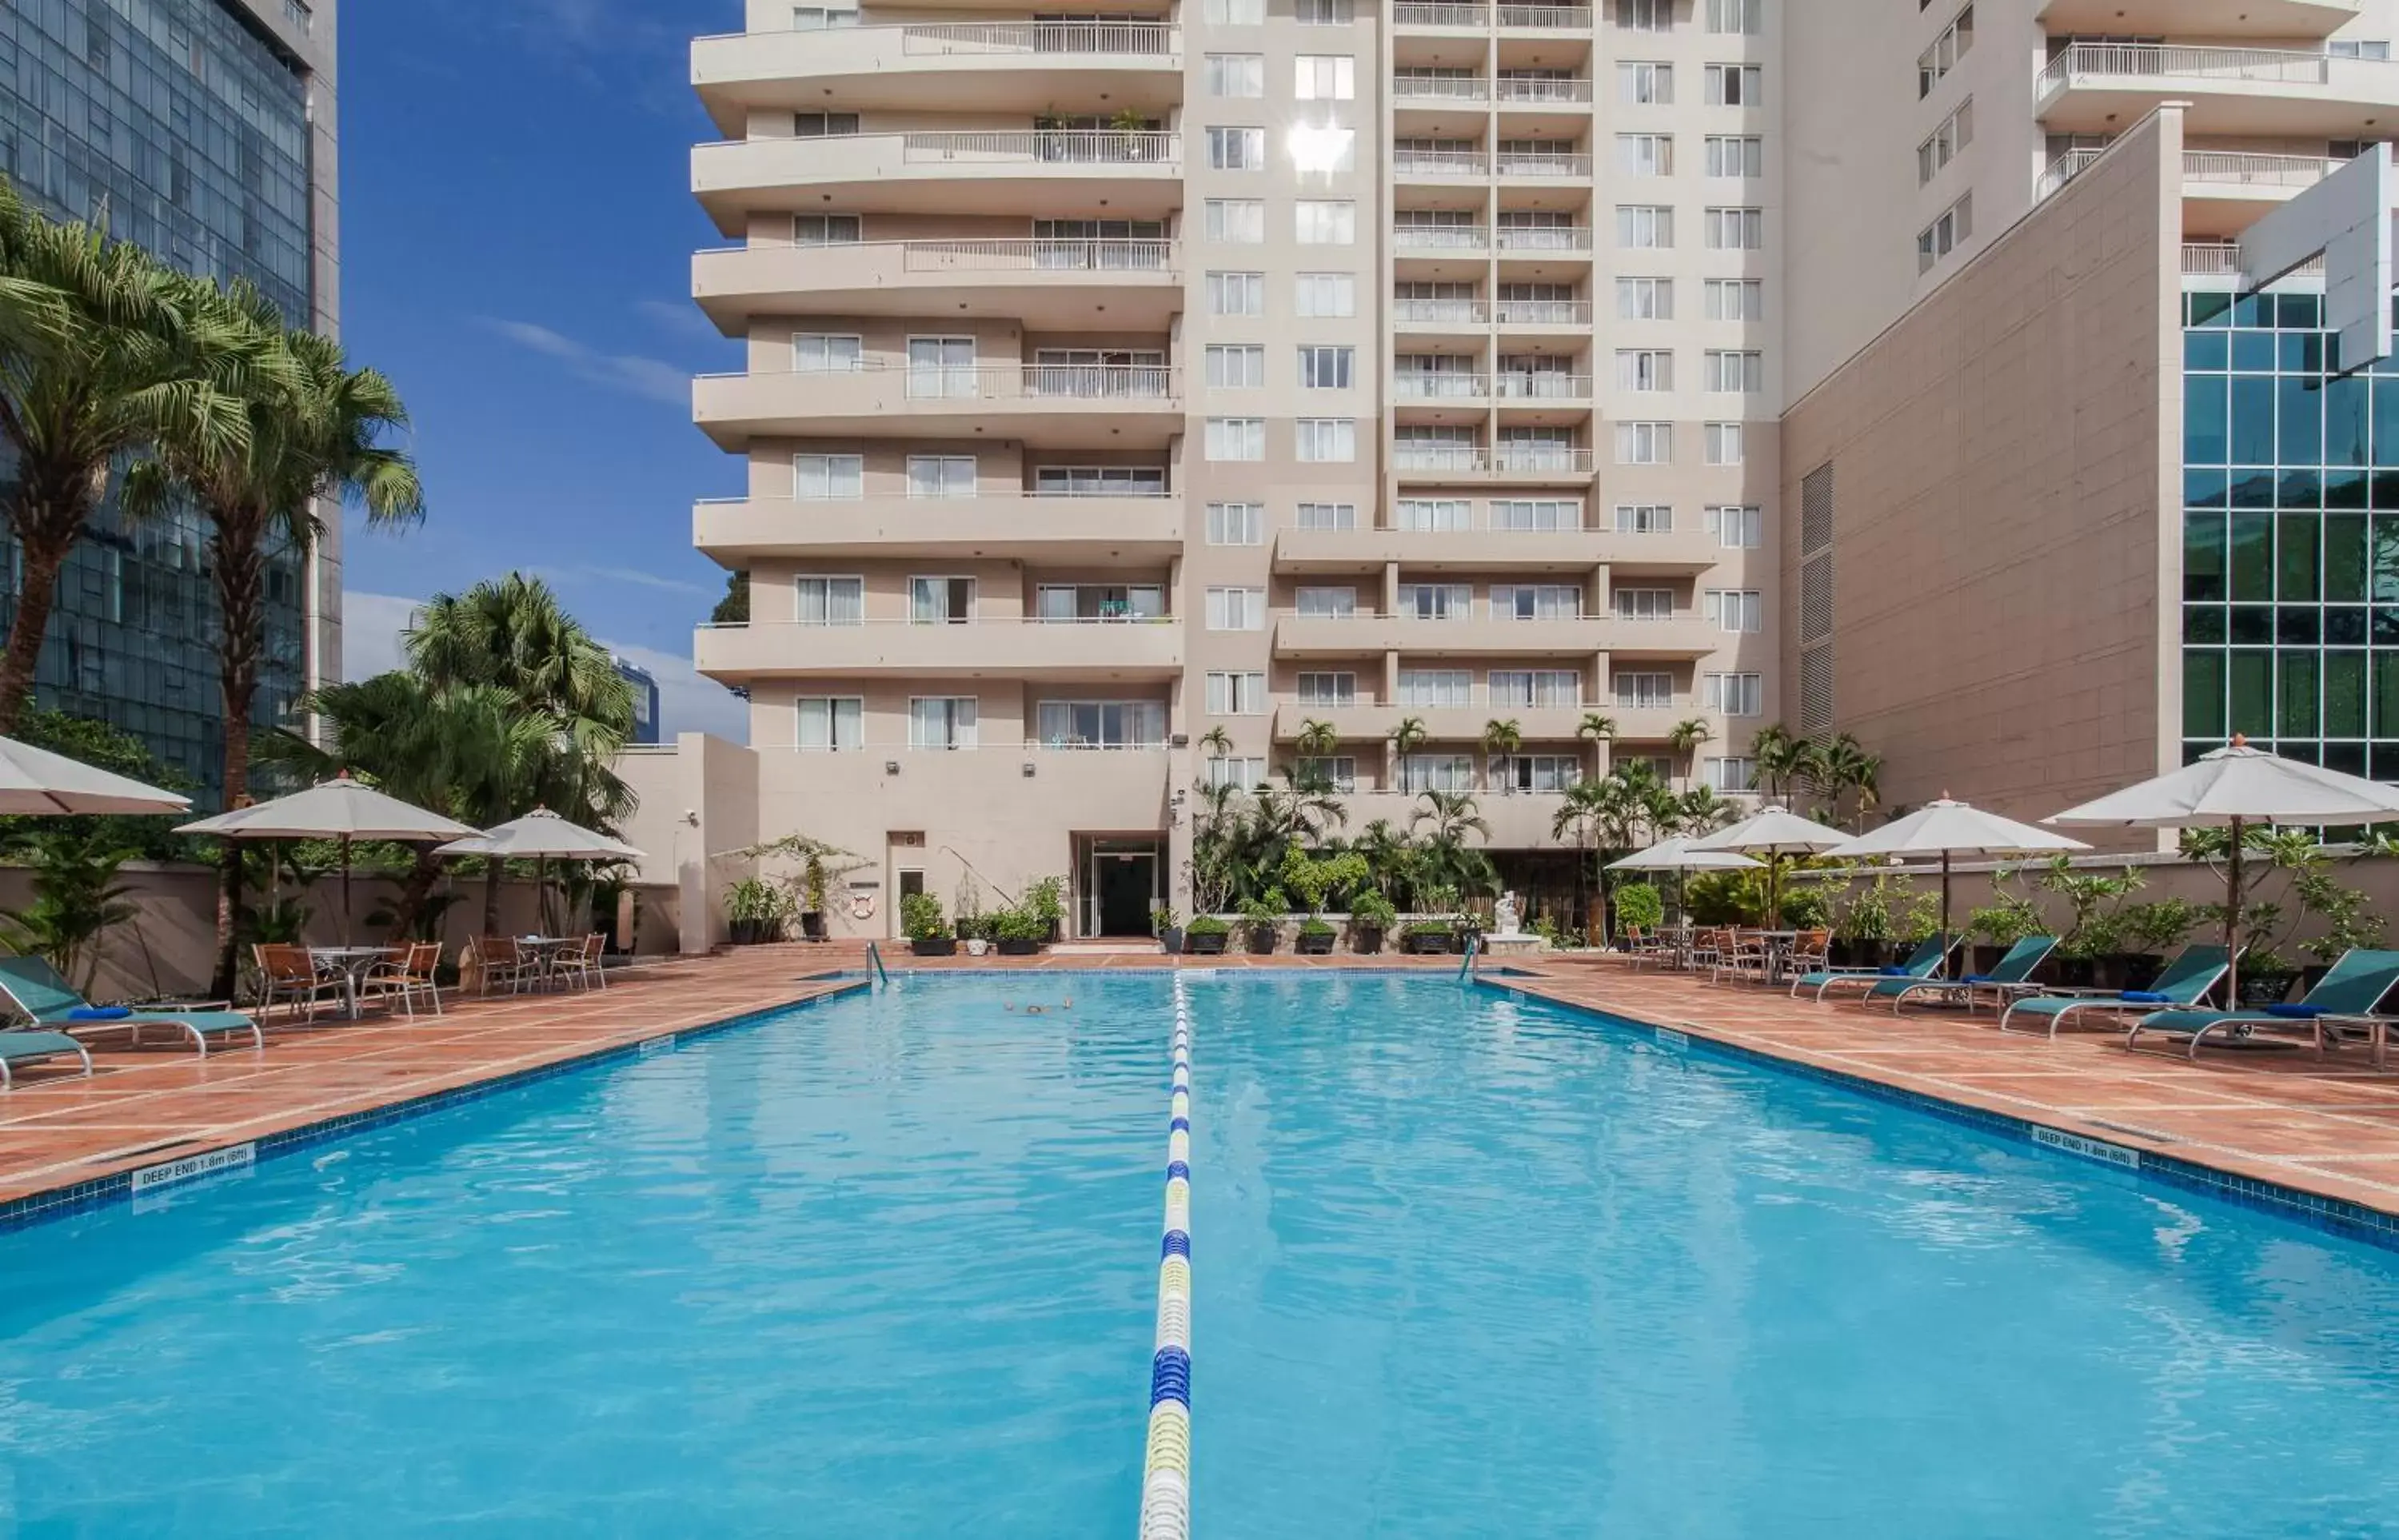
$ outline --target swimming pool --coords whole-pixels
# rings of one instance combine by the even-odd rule
[[[2399,1256],[1793,1077],[1668,1048],[1583,1015],[1441,979],[1230,975],[1193,979],[1194,1518],[1202,1536],[1856,1536],[2382,1534],[2399,1494]],[[1172,982],[1164,975],[922,978],[274,1160],[243,1177],[0,1237],[0,1533],[370,1535],[468,1533],[1131,1535],[1139,1494],[1159,1278]]]

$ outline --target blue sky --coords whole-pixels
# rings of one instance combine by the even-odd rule
[[[668,728],[746,735],[740,703],[689,671],[691,628],[721,594],[725,574],[689,546],[691,500],[739,491],[739,467],[689,424],[688,375],[739,363],[687,299],[691,252],[718,241],[686,190],[689,146],[713,134],[686,86],[688,39],[741,26],[741,0],[352,0],[343,7],[340,63],[345,341],[353,360],[390,373],[408,403],[430,512],[424,525],[400,536],[346,530],[347,673],[354,679],[389,666],[409,605],[513,569],[540,572],[600,639],[659,673]]]

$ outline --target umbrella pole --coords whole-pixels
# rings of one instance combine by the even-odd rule
[[[2229,886],[2225,938],[2228,953],[2227,1010],[2239,1010],[2240,924],[2243,871],[2243,865],[2244,835],[2243,819],[2236,815],[2230,822],[2230,846],[2228,878]]]
[[[1942,944],[1946,948],[1949,940],[1951,919],[1951,853],[1945,849],[1942,853],[1942,886],[1940,921]],[[1945,974],[1948,966],[1948,952],[1945,950],[1941,972]]]
[[[354,943],[354,930],[352,921],[351,885],[352,856],[350,836],[344,834],[340,841],[343,906],[343,944],[346,947]]]

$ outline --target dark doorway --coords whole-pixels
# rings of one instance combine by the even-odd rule
[[[1157,857],[1154,853],[1097,851],[1093,856],[1097,935],[1104,937],[1138,937],[1151,935],[1151,912],[1156,887]]]

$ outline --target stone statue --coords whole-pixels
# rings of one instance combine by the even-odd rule
[[[1520,915],[1514,893],[1511,890],[1503,893],[1495,903],[1495,933],[1511,936],[1520,934]]]

